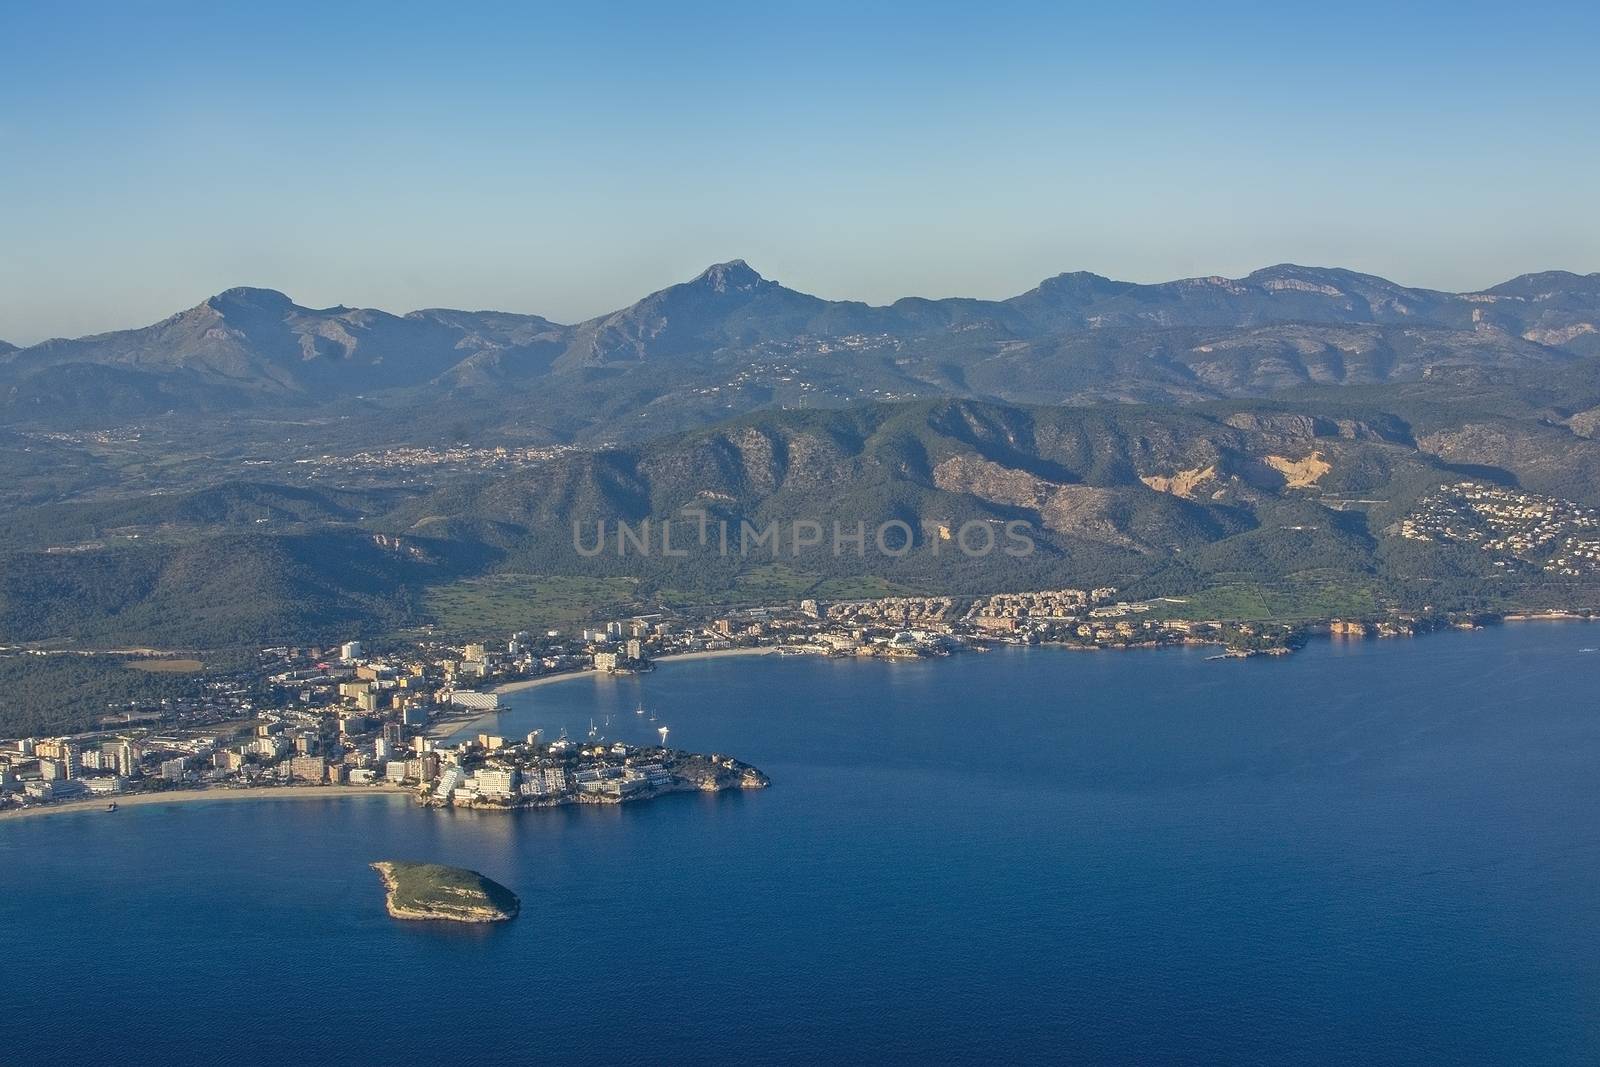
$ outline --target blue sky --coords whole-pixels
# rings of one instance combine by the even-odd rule
[[[735,256],[789,285],[830,297],[885,302],[904,295],[1011,296],[1060,271],[1082,269],[1139,281],[1246,271],[1279,261],[1352,266],[1421,286],[1475,289],[1535,269],[1600,270],[1599,5],[941,4],[412,5],[408,4],[74,5],[0,0],[0,337],[17,343],[150,322],[234,284],[274,286],[311,305],[496,307],[575,322]]]

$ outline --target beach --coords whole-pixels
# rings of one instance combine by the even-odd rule
[[[298,800],[377,795],[409,795],[412,791],[403,787],[388,785],[360,786],[306,786],[190,789],[78,799],[45,805],[0,811],[0,821],[80,811],[104,811],[114,802],[119,809],[139,806],[180,803],[256,800]]]
[[[699,660],[773,654],[776,650],[771,647],[755,647],[751,648],[735,648],[660,655],[651,661],[655,664],[677,663]],[[581,678],[596,679],[610,677],[606,672],[586,670],[551,675],[520,681],[504,683],[491,691],[498,695],[504,695],[550,684]]]
[[[491,727],[502,710],[484,713],[467,712],[460,715],[443,717],[431,723],[425,735],[433,740],[441,740],[470,729]],[[503,696],[549,685],[583,679],[596,680],[618,677],[601,671],[581,670],[542,676],[535,678],[501,684],[490,690],[494,695]],[[772,647],[722,649],[662,655],[655,658],[652,663],[663,664],[746,656],[773,655],[777,650]]]

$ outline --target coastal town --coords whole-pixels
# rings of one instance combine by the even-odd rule
[[[0,812],[35,810],[52,804],[104,802],[106,811],[135,798],[276,789],[323,789],[405,792],[425,806],[495,810],[575,804],[614,804],[673,792],[763,788],[769,783],[760,771],[728,755],[690,753],[667,747],[669,727],[652,728],[660,743],[640,746],[606,738],[592,726],[586,738],[542,737],[538,731],[510,739],[486,731],[454,739],[464,720],[494,715],[501,698],[483,683],[547,671],[557,678],[583,670],[645,669],[648,663],[641,639],[621,640],[617,652],[599,650],[612,626],[565,643],[548,634],[540,644],[523,632],[492,653],[485,645],[437,646],[371,654],[356,640],[334,648],[274,648],[262,650],[255,685],[242,678],[213,683],[204,697],[147,708],[122,708],[106,716],[99,729],[63,736],[22,738],[0,742]]]
[[[635,675],[674,658],[758,653],[918,661],[1009,645],[1049,645],[1086,650],[1201,645],[1217,647],[1214,658],[1284,654],[1301,643],[1313,628],[1286,624],[1197,622],[1172,613],[1182,598],[1130,601],[1106,587],[995,594],[981,597],[899,596],[826,603],[811,599],[696,618],[654,611],[571,631],[515,632],[498,642],[393,641],[371,647],[354,639],[336,647],[278,646],[260,650],[253,669],[207,680],[194,697],[112,707],[91,729],[65,735],[0,739],[0,814],[68,803],[113,806],[134,797],[264,789],[382,790],[406,793],[425,806],[483,810],[627,802],[673,792],[760,788],[768,783],[759,770],[725,754],[697,754],[668,747],[669,728],[639,708],[640,724],[658,735],[654,744],[625,743],[592,722],[586,736],[502,736],[495,728],[506,694],[524,687],[588,674]],[[1340,619],[1319,628],[1338,636],[1404,636],[1435,625],[1436,621],[1398,617],[1371,624]]]

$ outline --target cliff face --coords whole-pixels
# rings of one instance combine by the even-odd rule
[[[520,901],[509,889],[476,872],[439,865],[381,861],[371,865],[380,875],[387,891],[387,910],[393,918],[411,920],[440,920],[473,923],[505,921],[515,917],[520,909]]]

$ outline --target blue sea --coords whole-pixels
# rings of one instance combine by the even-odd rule
[[[643,741],[667,724],[675,747],[732,753],[766,770],[773,788],[742,794],[675,796],[629,807],[492,814],[422,810],[397,797],[193,803],[0,822],[0,1063],[765,1063],[867,1061],[883,1063],[1573,1064],[1600,1062],[1600,701],[1600,632],[1584,625],[1530,624],[1391,642],[1316,643],[1290,659],[1213,662],[1198,650],[1090,654],[1023,648],[926,663],[767,657],[668,664],[644,677],[568,682],[519,693],[499,732],[588,732]],[[517,921],[488,929],[400,923],[387,918],[373,859],[417,858],[475,868],[515,889],[525,904]]]

